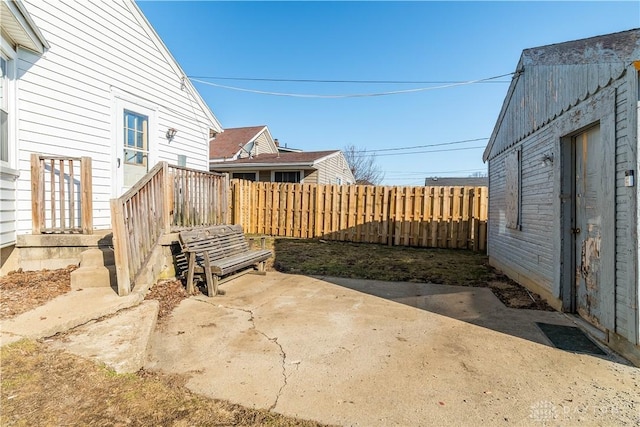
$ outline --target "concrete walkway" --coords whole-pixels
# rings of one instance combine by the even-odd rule
[[[245,276],[225,284],[226,296],[192,298],[182,302],[165,327],[154,332],[146,368],[188,376],[187,386],[194,392],[252,407],[271,409],[279,413],[340,425],[527,425],[560,424],[638,425],[640,421],[640,371],[614,356],[598,357],[567,352],[552,347],[534,321],[572,325],[571,319],[559,313],[508,309],[487,289],[422,284],[315,278],[270,273],[265,277]]]
[[[0,325],[0,344],[4,345],[25,338],[37,339],[51,336],[71,329],[88,322],[140,304],[144,297],[142,293],[133,293],[125,297],[119,297],[113,288],[87,288],[71,291],[56,298],[37,308],[7,320],[3,320]]]
[[[373,426],[404,425],[594,425],[640,425],[640,371],[613,355],[599,357],[567,352],[553,348],[534,322],[573,325],[572,319],[560,313],[507,309],[488,289],[423,284],[308,277],[271,272],[264,276],[245,275],[223,285],[226,295],[210,298],[203,296],[183,300],[163,326],[156,329],[157,301],[142,301],[141,293],[122,298],[109,289],[87,289],[66,294],[35,310],[1,323],[2,344],[24,337],[43,338],[71,329],[68,333],[47,339],[48,344],[106,364],[119,372],[134,372],[142,367],[185,376],[190,390],[210,397],[331,424]]]

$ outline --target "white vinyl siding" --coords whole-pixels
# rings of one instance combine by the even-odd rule
[[[208,170],[208,144],[209,128],[217,126],[199,105],[198,95],[191,92],[189,83],[184,85],[176,68],[138,14],[136,6],[124,0],[108,1],[63,1],[49,2],[24,0],[25,7],[51,47],[43,57],[23,49],[18,52],[20,114],[18,122],[20,152],[18,167],[22,173],[18,185],[18,226],[20,234],[31,231],[31,207],[29,173],[30,153],[66,156],[91,156],[93,169],[94,227],[103,229],[110,227],[109,199],[120,190],[113,190],[117,165],[113,147],[117,144],[119,132],[115,127],[114,92],[121,93],[157,106],[156,126],[149,128],[149,146],[154,148],[152,163],[162,160],[175,164],[179,155],[186,155],[188,168]],[[165,136],[167,128],[175,128],[179,132],[170,143]]]
[[[16,235],[16,181],[19,172],[15,170],[16,148],[15,125],[16,120],[15,95],[15,52],[7,41],[0,35],[0,54],[3,60],[2,82],[0,107],[3,122],[1,126],[2,152],[0,163],[0,247],[10,246],[15,243]]]
[[[337,178],[341,178],[342,184],[353,184],[355,181],[342,152],[337,154],[329,156],[316,164],[318,171],[317,175],[319,184],[337,184]]]

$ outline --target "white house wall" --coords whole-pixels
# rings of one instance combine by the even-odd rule
[[[110,228],[109,200],[120,192],[114,188],[116,139],[121,129],[115,129],[115,106],[118,99],[132,100],[156,109],[156,129],[149,129],[150,165],[162,160],[176,165],[179,154],[187,155],[187,167],[208,170],[208,137],[210,128],[220,130],[200,106],[195,94],[190,92],[190,85],[182,85],[181,77],[151,33],[147,33],[135,6],[127,1],[61,1],[49,2],[26,0],[24,4],[51,47],[41,56],[22,49],[18,53],[18,124],[19,170],[17,210],[19,234],[31,232],[30,154],[92,157],[94,221],[95,228]],[[169,127],[179,131],[172,141],[167,141],[165,134]]]

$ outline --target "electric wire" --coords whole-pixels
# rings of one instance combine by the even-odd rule
[[[497,79],[514,74],[509,72],[506,74],[480,79],[442,85],[408,89],[371,93],[337,94],[322,95],[318,94],[291,93],[285,92],[276,92],[242,88],[234,86],[230,86],[206,81],[200,79],[190,78],[191,81],[215,87],[249,93],[275,96],[301,98],[339,99],[350,98],[354,98],[377,97],[413,93],[450,88],[474,84]]]
[[[253,81],[276,82],[309,83],[338,83],[361,84],[445,84],[464,83],[464,81],[453,81],[449,80],[435,81],[421,81],[417,80],[413,81],[407,80],[337,80],[315,79],[295,79],[273,78],[230,77],[223,76],[186,76],[190,79],[230,80],[241,81]],[[510,83],[510,80],[487,80],[485,81],[480,81],[477,83]]]

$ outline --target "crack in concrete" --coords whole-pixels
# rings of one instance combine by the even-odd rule
[[[251,323],[251,328],[271,342],[278,346],[280,352],[281,360],[283,382],[276,395],[274,403],[267,409],[270,411],[274,410],[278,403],[284,389],[288,383],[288,376],[286,370],[286,363],[287,355],[282,346],[278,341],[278,337],[271,337],[262,331],[258,329],[255,322],[254,311],[249,309],[245,309],[237,307],[231,307],[203,300],[197,300],[201,302],[230,310],[234,310],[243,312],[249,315],[249,320]],[[296,364],[296,371],[300,365]]]

